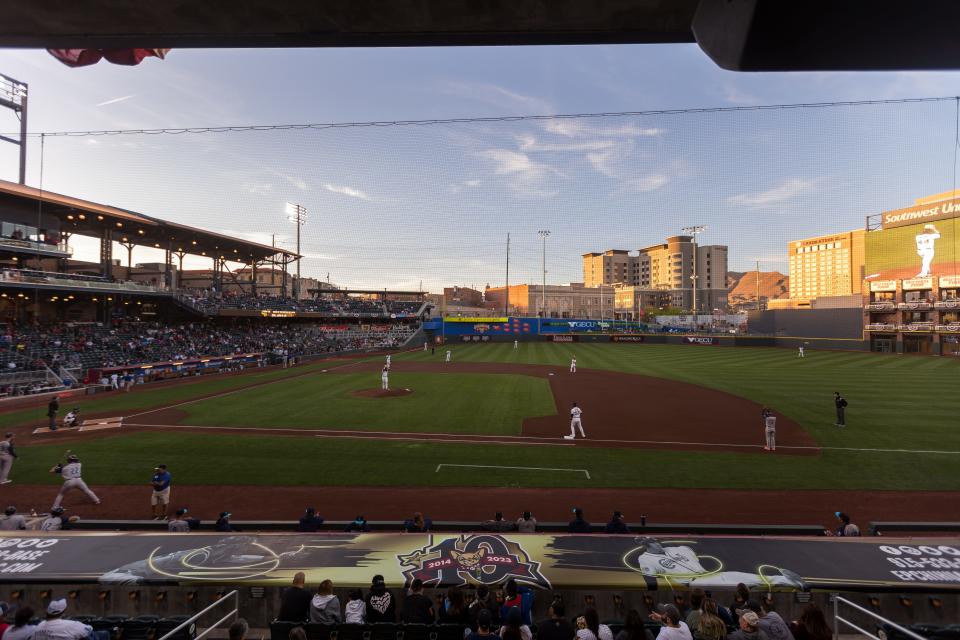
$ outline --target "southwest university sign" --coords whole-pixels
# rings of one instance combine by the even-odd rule
[[[448,534],[339,533],[335,534],[267,534],[54,532],[46,534],[0,536],[0,582],[11,584],[64,582],[111,585],[221,584],[271,586],[288,585],[296,572],[304,571],[310,584],[329,578],[342,588],[367,586],[373,574],[383,574],[389,587],[398,588],[419,577],[428,587],[501,585],[511,578],[535,588],[626,588],[647,589],[733,588],[738,582],[763,590],[794,591],[813,589],[891,591],[914,589],[960,591],[960,538],[897,539],[893,538],[651,537],[630,535]]]
[[[960,216],[960,197],[945,201],[909,207],[881,213],[881,225],[883,229],[892,228],[936,221]]]

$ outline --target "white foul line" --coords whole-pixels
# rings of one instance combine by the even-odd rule
[[[447,463],[437,464],[435,473],[439,472],[442,467],[486,468],[502,469],[523,470],[550,471],[580,472],[584,473],[587,479],[592,479],[588,470],[582,469],[554,468],[525,467],[513,466],[491,465],[457,464]]]

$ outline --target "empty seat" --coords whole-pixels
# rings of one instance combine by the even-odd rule
[[[433,630],[433,634],[436,640],[463,640],[465,627],[460,624],[440,624]]]
[[[370,640],[398,640],[398,635],[400,631],[400,625],[393,623],[377,623],[370,625]]]
[[[431,640],[431,634],[435,629],[434,625],[420,624],[403,624],[402,635],[403,640]]]
[[[337,628],[337,640],[365,640],[371,636],[371,630],[369,625],[361,624],[340,624]]]
[[[125,620],[121,622],[120,627],[121,636],[123,640],[148,640],[152,635],[155,623],[155,620],[143,620],[134,618]]]
[[[330,640],[332,632],[336,631],[338,625],[332,624],[308,623],[305,629],[308,640]]]
[[[179,615],[162,618],[156,622],[154,635],[157,640],[171,632],[191,617],[184,615]],[[177,632],[170,640],[191,640],[197,636],[196,622],[194,622]]]

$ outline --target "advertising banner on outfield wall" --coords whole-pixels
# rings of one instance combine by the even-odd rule
[[[371,575],[382,574],[390,588],[403,587],[419,577],[428,587],[502,585],[510,578],[539,589],[576,588],[639,588],[643,589],[732,588],[740,582],[754,588],[790,591],[813,589],[960,589],[960,539],[885,539],[847,538],[649,537],[625,535],[451,534],[263,534],[257,535],[60,532],[30,536],[3,535],[0,539],[0,581],[8,583],[53,582],[116,584],[198,584],[289,585],[295,573],[303,570],[310,585],[329,578],[339,587],[362,587],[370,584]]]
[[[684,337],[684,342],[688,344],[705,345],[716,345],[720,343],[719,339],[715,337],[689,336]]]

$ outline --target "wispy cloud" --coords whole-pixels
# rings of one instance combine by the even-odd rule
[[[791,178],[770,189],[754,193],[741,193],[727,198],[727,203],[736,206],[743,206],[753,209],[758,209],[788,201],[812,189],[816,185],[816,180],[807,180],[799,178]]]
[[[526,115],[545,115],[555,113],[555,109],[550,102],[536,97],[522,94],[494,84],[462,82],[447,82],[440,90],[442,94],[480,102],[504,111]]]
[[[523,197],[551,197],[557,194],[557,190],[549,188],[548,181],[549,176],[564,176],[562,172],[547,164],[535,161],[527,154],[507,149],[498,148],[481,151],[476,155],[492,162],[494,174],[509,177],[509,187],[514,194]]]
[[[533,152],[576,152],[591,151],[607,149],[613,146],[616,142],[609,140],[594,140],[577,142],[559,143],[548,143],[540,142],[535,136],[528,134],[523,134],[515,136],[521,150]]]
[[[626,188],[634,191],[645,192],[655,191],[667,185],[670,181],[670,177],[664,174],[652,174],[635,178],[627,181]]]
[[[254,195],[265,195],[271,193],[273,189],[273,185],[269,183],[263,183],[259,184],[251,183],[245,183],[242,187],[243,190]]]
[[[134,95],[128,95],[115,98],[99,103],[94,106],[101,107],[122,102],[130,99],[136,96]]]
[[[358,189],[343,185],[336,185],[328,183],[323,185],[324,189],[331,192],[363,200],[371,200],[370,196],[364,192]]]
[[[658,128],[642,127],[635,123],[628,123],[616,125],[599,125],[584,118],[564,118],[545,121],[544,128],[547,132],[566,137],[582,137],[589,136],[612,137],[650,137],[662,135],[664,130]]]

